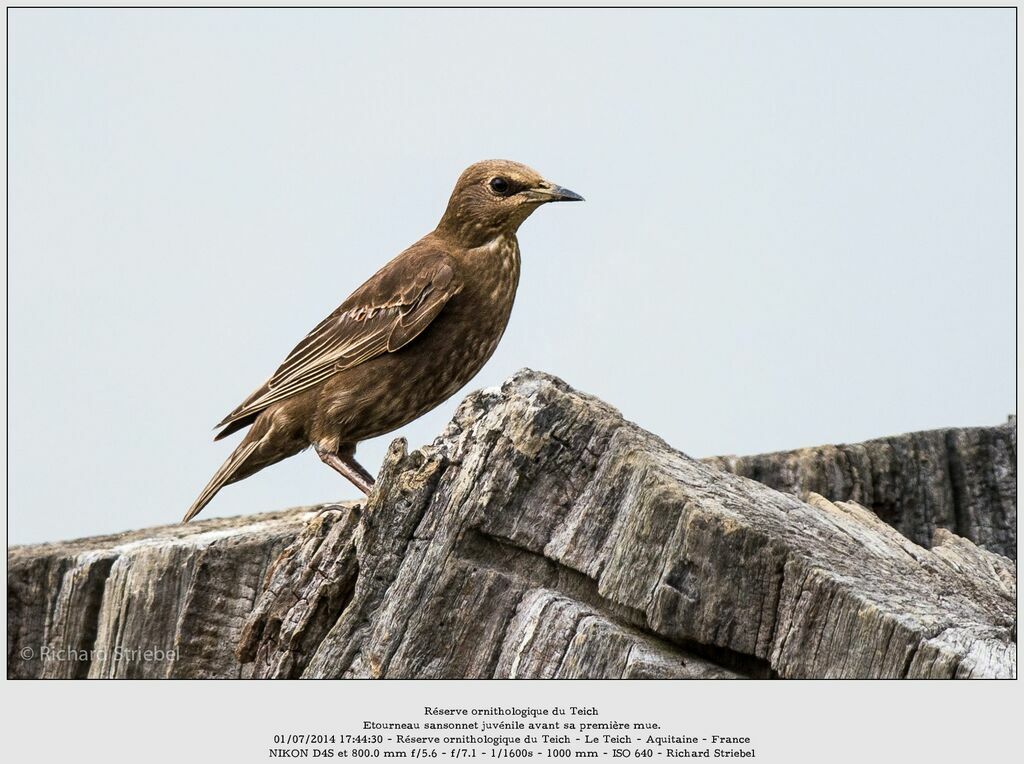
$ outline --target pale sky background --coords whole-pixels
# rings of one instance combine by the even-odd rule
[[[359,459],[375,474],[391,436],[405,435],[413,448],[434,439],[467,391],[499,383],[522,366],[548,371],[597,396],[692,456],[761,452],[941,427],[996,424],[1015,410],[1014,51],[1013,10],[447,11],[14,10],[9,14],[10,543],[37,542],[176,522],[240,437],[213,444],[211,427],[268,376],[298,340],[381,265],[435,226],[460,170],[475,160],[498,157],[519,160],[588,198],[583,204],[542,207],[520,230],[524,270],[512,319],[497,353],[467,389],[416,423],[360,447]],[[201,517],[232,515],[353,497],[356,490],[308,451],[223,490]]]

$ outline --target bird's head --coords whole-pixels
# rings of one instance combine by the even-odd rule
[[[486,160],[471,165],[459,177],[437,231],[465,247],[477,246],[504,234],[513,234],[527,217],[542,204],[558,201],[582,201],[583,197],[546,180],[528,166],[507,160]]]

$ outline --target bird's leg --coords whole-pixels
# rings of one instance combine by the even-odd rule
[[[317,454],[322,461],[334,469],[347,479],[366,495],[370,493],[374,484],[373,476],[364,469],[354,458],[355,446],[343,446],[337,453],[315,448]]]

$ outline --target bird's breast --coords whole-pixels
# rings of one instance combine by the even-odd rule
[[[484,247],[466,251],[459,257],[461,289],[442,313],[436,326],[430,327],[438,350],[435,363],[447,366],[450,370],[443,394],[450,395],[471,380],[493,353],[504,332],[511,314],[520,274],[520,260],[518,246],[514,238],[503,238]]]
[[[512,309],[520,275],[520,257],[518,245],[514,237],[501,237],[487,245],[466,252],[461,259],[463,287],[456,299],[453,312],[459,313],[464,322],[467,338],[472,337],[487,344],[491,337],[495,346],[505,329]]]

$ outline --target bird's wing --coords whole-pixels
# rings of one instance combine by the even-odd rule
[[[353,367],[386,352],[395,352],[416,337],[437,317],[448,301],[461,287],[449,257],[434,249],[400,256],[383,268],[307,335],[292,351],[270,379],[226,417],[217,427],[225,427],[257,414],[270,405],[307,389],[339,371]]]

